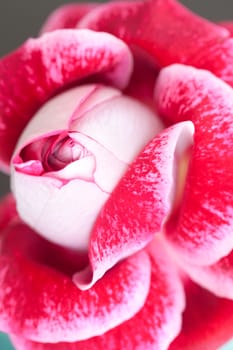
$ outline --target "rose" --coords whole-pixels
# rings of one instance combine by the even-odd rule
[[[208,348],[215,349],[232,335],[231,218],[232,209],[231,162],[231,142],[232,88],[208,72],[180,65],[173,65],[161,71],[157,80],[155,62],[161,66],[176,62],[207,68],[231,84],[231,40],[229,32],[195,16],[173,1],[148,1],[133,3],[112,3],[93,10],[77,25],[111,32],[132,45],[136,66],[126,92],[158,110],[160,116],[170,123],[191,119],[195,126],[194,144],[192,150],[187,149],[191,142],[192,124],[188,122],[177,124],[165,130],[150,141],[127,169],[109,198],[98,215],[89,239],[89,266],[80,251],[65,248],[66,242],[60,247],[43,239],[21,221],[14,207],[14,200],[10,197],[2,201],[1,212],[2,244],[1,251],[1,279],[2,285],[0,317],[2,329],[11,333],[17,349],[147,349],[193,349]],[[14,145],[25,126],[42,104],[61,89],[67,89],[79,79],[94,73],[93,81],[106,79],[119,88],[126,87],[131,68],[130,53],[123,43],[106,34],[71,30],[55,32],[29,42],[1,62],[2,141],[1,158],[5,169],[13,152]],[[29,186],[34,180],[47,190],[47,178],[57,180],[60,185],[70,181],[70,167],[77,160],[72,154],[94,155],[79,142],[70,136],[70,113],[61,108],[65,121],[59,129],[48,128],[48,122],[41,121],[49,116],[49,106],[56,108],[65,97],[94,86],[84,87],[69,91],[48,102],[29,123],[18,141],[12,160],[12,179],[14,192],[21,215],[33,225],[27,215],[34,213],[18,192],[30,190],[17,177],[23,177]],[[43,29],[71,26],[90,8],[74,6],[59,10]],[[184,305],[183,284],[185,288],[186,306],[181,327],[181,315]],[[54,239],[35,223],[35,228],[50,239]],[[105,100],[110,90],[100,87]],[[36,204],[37,195],[33,195],[29,205]],[[207,288],[209,292],[190,281],[188,275],[201,286]],[[72,133],[80,132],[76,124]],[[79,33],[87,35],[83,41]],[[35,193],[42,193],[34,185]],[[96,109],[91,107],[99,121]],[[144,24],[145,12],[149,17]],[[64,179],[67,168],[69,177]],[[155,94],[153,99],[153,87],[155,83]]]

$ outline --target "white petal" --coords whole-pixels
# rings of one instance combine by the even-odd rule
[[[105,101],[89,111],[81,118],[74,123],[72,123],[72,130],[78,131],[87,135],[97,141],[116,156],[119,159],[127,163],[131,163],[137,155],[155,135],[159,133],[163,128],[162,124],[158,117],[148,108],[139,102],[131,98],[124,96],[115,96],[110,99]]]
[[[58,244],[75,249],[87,250],[91,230],[100,210],[105,202],[108,198],[108,194],[102,191],[94,183],[85,181],[79,179],[70,181],[65,186],[60,186],[60,181],[52,178],[31,176],[21,173],[15,171],[12,185],[17,202],[17,208],[22,219],[30,226],[47,239]]]
[[[68,134],[79,143],[92,153],[95,158],[96,166],[94,174],[94,181],[102,190],[106,192],[111,193],[112,191],[128,168],[128,165],[118,159],[110,152],[97,142],[86,136],[76,132]]]

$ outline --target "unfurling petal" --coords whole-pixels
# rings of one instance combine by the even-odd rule
[[[150,142],[131,165],[126,173],[120,181],[98,217],[91,235],[89,249],[90,267],[85,271],[78,273],[74,276],[74,280],[80,287],[85,288],[103,276],[105,272],[117,262],[123,258],[130,255],[146,246],[153,238],[156,233],[160,232],[173,204],[175,195],[174,190],[176,179],[176,168],[179,158],[192,143],[193,127],[192,123],[182,123],[165,130]]]
[[[233,187],[232,182],[233,166],[233,91],[231,87],[207,71],[201,70],[186,66],[178,65],[173,65],[162,70],[157,83],[155,95],[156,104],[161,115],[173,122],[184,120],[192,120],[195,126],[194,144],[182,202],[179,213],[175,219],[168,227],[168,238],[182,254],[184,259],[192,264],[212,264],[230,252],[233,247],[232,227],[233,223]]]

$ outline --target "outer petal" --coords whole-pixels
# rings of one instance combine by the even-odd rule
[[[7,166],[17,139],[25,126],[42,104],[62,89],[69,87],[72,84],[91,75],[95,75],[101,74],[104,79],[109,81],[121,89],[127,85],[132,68],[132,57],[126,45],[122,42],[108,34],[104,33],[97,33],[86,30],[77,31],[67,29],[46,34],[38,39],[31,39],[16,51],[3,59],[0,64],[0,160],[3,166]]]
[[[14,218],[18,217],[16,210],[16,206],[12,194],[8,194],[1,200],[0,205],[0,238],[3,233],[4,229],[7,229],[8,226]]]
[[[216,295],[220,297],[224,297],[233,300],[233,251],[229,255],[223,258],[216,263],[210,266],[199,266],[181,263],[186,272],[189,274],[190,278],[203,287],[207,289]]]
[[[219,298],[189,281],[187,281],[186,290],[187,305],[184,314],[182,331],[169,348],[169,350],[210,350],[217,349],[226,342],[231,339],[233,332],[233,302],[226,299]]]
[[[71,344],[66,343],[52,344],[40,344],[20,339],[20,337],[13,340],[18,350],[103,350],[107,349],[116,350],[122,349],[127,350],[166,350],[171,342],[176,336],[180,330],[181,326],[181,316],[184,306],[184,298],[183,289],[180,280],[160,242],[156,240],[149,248],[152,264],[151,288],[146,302],[142,310],[137,313],[133,318],[112,330],[99,337],[95,337],[87,340]]]
[[[72,282],[68,276],[44,264],[48,258],[49,250],[45,250],[47,244],[24,224],[17,223],[9,229],[2,245],[2,254],[0,258],[0,279],[1,283],[0,302],[0,326],[3,331],[19,334],[29,339],[37,341],[52,342],[66,341],[71,342],[88,338],[92,336],[99,335],[129,319],[143,306],[150,286],[150,263],[147,253],[141,252],[123,261],[106,274],[93,288],[84,292],[79,290]]]
[[[233,87],[233,38],[228,38],[226,40],[212,44],[201,53],[197,57],[192,60],[190,60],[188,64],[192,65],[199,68],[206,69],[212,72]]]
[[[231,36],[233,36],[233,22],[231,21],[222,21],[224,22],[219,22],[218,25],[220,25],[224,27],[225,28],[230,32]]]
[[[155,233],[160,231],[167,216],[170,211],[174,195],[174,175],[176,171],[176,162],[180,155],[192,142],[193,127],[191,123],[182,123],[167,129],[152,140],[132,164],[118,185],[115,189],[98,217],[92,233],[89,248],[90,267],[85,271],[78,273],[74,276],[74,280],[80,287],[85,288],[103,276],[105,272],[117,262],[144,247],[153,239]]]
[[[228,31],[192,13],[182,5],[174,0],[148,0],[146,1],[128,1],[114,2],[106,5],[100,6],[91,12],[81,20],[78,26],[84,28],[84,27],[96,30],[109,32],[121,38],[129,44],[137,46],[144,50],[148,53],[162,66],[177,62],[188,62],[201,51],[204,50],[212,44],[222,40],[230,35]]]
[[[233,247],[232,227],[233,223],[233,188],[232,184],[233,168],[233,90],[226,84],[208,72],[181,65],[174,65],[163,70],[158,80],[155,95],[157,106],[161,114],[173,122],[184,120],[193,120],[195,127],[194,145],[183,200],[176,223],[172,222],[168,229],[168,237],[186,260],[193,264],[212,264],[230,252]]]
[[[76,28],[76,27],[78,23],[86,14],[97,6],[97,4],[91,3],[87,4],[83,3],[70,3],[72,4],[68,4],[64,5],[53,11],[47,19],[43,26],[41,30],[41,34],[47,32],[53,31],[59,29]]]
[[[162,66],[166,66],[172,63],[182,63],[209,70],[233,86],[233,39],[230,38],[231,32],[231,26],[226,24],[224,29],[192,13],[182,5],[174,0],[148,0],[146,1],[132,1],[111,3],[97,8],[92,11],[79,22],[79,27],[86,27],[100,31],[104,31],[109,32],[121,38],[129,44],[134,45],[145,51],[153,57],[154,63]]]

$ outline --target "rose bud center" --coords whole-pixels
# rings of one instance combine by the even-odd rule
[[[85,85],[65,92],[52,99],[39,110],[26,127],[20,138],[12,159],[12,189],[16,199],[18,212],[23,220],[30,226],[50,241],[71,248],[86,250],[92,229],[98,214],[119,181],[126,171],[129,165],[152,138],[163,129],[161,123],[155,114],[148,108],[134,99],[122,95],[120,91],[112,88],[99,85]]]

